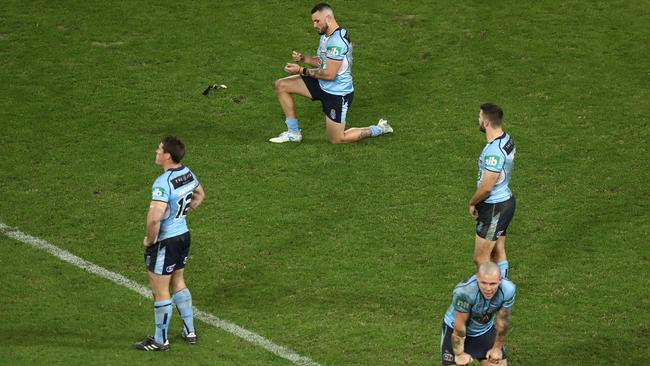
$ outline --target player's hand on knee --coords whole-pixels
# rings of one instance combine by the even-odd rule
[[[503,356],[500,348],[492,348],[487,352],[486,356],[488,361],[493,364],[499,364],[501,361]]]
[[[455,357],[455,361],[456,365],[461,366],[469,365],[473,360],[471,356],[472,355],[470,355],[466,353],[461,353],[463,354],[457,355]]]

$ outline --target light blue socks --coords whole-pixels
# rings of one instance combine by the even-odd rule
[[[183,333],[187,335],[189,333],[195,332],[193,323],[193,319],[192,298],[189,289],[186,288],[172,295],[172,300],[176,306],[179,313],[183,322],[184,329]]]
[[[496,264],[499,266],[502,279],[503,278],[508,278],[509,264],[507,260],[503,261],[501,261]]]
[[[155,335],[154,337],[156,342],[163,344],[167,341],[167,334],[171,319],[172,313],[172,301],[168,299],[154,302],[154,307],[155,331]]]
[[[289,131],[291,132],[300,133],[299,125],[298,124],[298,120],[295,118],[286,118],[285,120],[285,124],[286,124]]]

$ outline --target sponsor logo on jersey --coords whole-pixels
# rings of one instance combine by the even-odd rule
[[[166,267],[166,272],[173,272],[174,269],[176,264],[172,264],[172,265]]]
[[[182,175],[175,178],[171,180],[171,182],[174,188],[177,189],[182,186],[186,184],[190,183],[194,181],[194,177],[192,173],[188,171],[188,173]]]
[[[342,48],[340,47],[332,46],[327,48],[326,53],[329,55],[341,55],[342,51]]]
[[[165,189],[161,187],[154,187],[152,191],[152,195],[155,197],[164,197],[165,195]]]
[[[469,303],[461,299],[458,299],[456,303],[456,306],[463,309],[468,309],[469,307]]]
[[[494,155],[490,155],[485,157],[484,161],[487,167],[494,167],[498,166],[501,161],[502,158],[499,156]]]

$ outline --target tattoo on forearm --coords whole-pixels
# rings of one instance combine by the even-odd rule
[[[452,338],[451,336],[452,344],[452,348],[454,352],[454,353],[459,354],[463,352],[464,352],[465,331],[461,331],[455,330],[455,333],[452,333]]]
[[[507,333],[511,326],[511,313],[509,309],[503,309],[499,312],[499,316],[497,318],[497,329],[500,336],[505,336],[506,332]]]
[[[321,79],[325,74],[325,70],[321,68],[316,68],[318,69],[308,69],[308,75],[312,77],[317,79]]]

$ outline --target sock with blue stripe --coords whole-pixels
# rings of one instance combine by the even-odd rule
[[[167,341],[167,334],[171,319],[172,313],[172,303],[171,299],[162,300],[154,302],[154,306],[155,332],[154,339],[155,337],[156,342],[163,344]]]
[[[374,137],[381,135],[382,133],[381,129],[378,126],[374,125],[369,126],[369,127],[371,131],[371,136]]]
[[[285,120],[285,124],[286,124],[289,131],[292,132],[300,133],[299,125],[298,124],[298,120],[295,118],[286,118]]]
[[[186,288],[172,295],[172,300],[176,305],[178,311],[182,319],[184,327],[184,334],[195,332],[193,320],[192,298],[189,289]]]
[[[509,267],[509,263],[506,259],[505,261],[501,261],[497,263],[500,269],[501,277],[503,278],[507,278],[508,276]]]

